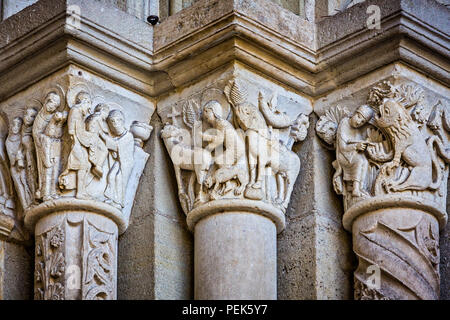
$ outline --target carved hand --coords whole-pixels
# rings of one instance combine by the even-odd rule
[[[367,146],[367,142],[359,142],[358,144],[357,142],[356,148],[357,150],[362,152],[366,150]]]

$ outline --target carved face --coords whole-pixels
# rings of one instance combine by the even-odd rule
[[[91,105],[91,100],[90,96],[87,92],[81,91],[83,92],[78,93],[75,103],[78,105],[80,105],[84,113],[88,112]]]
[[[11,132],[14,134],[18,134],[20,132],[22,125],[22,119],[19,117],[17,117],[12,120]]]
[[[319,119],[316,125],[316,130],[318,135],[327,143],[331,145],[333,145],[335,141],[337,130],[337,124],[334,122],[326,119],[320,118],[322,119]]]
[[[220,114],[221,109],[221,105],[216,101],[210,101],[204,106],[203,115],[204,118],[208,123],[213,124],[218,117],[219,112]]]
[[[45,110],[49,113],[53,113],[60,105],[60,99],[59,95],[56,94],[52,92],[48,94],[46,99],[45,102],[45,106],[44,104]]]
[[[124,126],[124,118],[123,114],[119,111],[118,110],[114,110],[112,111],[111,111],[108,117],[108,123],[112,133],[116,135],[120,135],[126,130]]]
[[[383,103],[381,104],[379,108],[380,112],[380,116],[377,116],[376,119],[378,125],[384,128],[396,125],[397,121],[401,118],[401,109],[402,107],[395,101],[391,99],[385,99]]]
[[[23,121],[26,126],[31,126],[33,123],[35,119],[37,112],[34,108],[28,108],[25,113]]]
[[[358,128],[362,126],[366,123],[366,121],[365,117],[361,113],[357,111],[351,118],[350,120],[350,124],[355,128]]]

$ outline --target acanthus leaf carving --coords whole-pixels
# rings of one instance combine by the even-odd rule
[[[36,245],[35,282],[35,299],[40,300],[64,300],[65,296],[64,287],[64,277],[65,269],[64,248],[65,240],[64,236],[65,232],[64,229],[65,225],[63,224],[55,226],[48,231],[36,236]]]
[[[115,299],[115,279],[116,247],[115,235],[101,230],[97,228],[84,218],[83,223],[84,244],[83,253],[83,265],[82,296],[83,300],[110,300]]]

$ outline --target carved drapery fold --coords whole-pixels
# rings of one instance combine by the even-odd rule
[[[211,211],[227,210],[232,211],[244,209],[266,215],[275,221],[279,230],[284,229],[284,213],[289,203],[291,193],[300,169],[300,158],[291,150],[294,143],[305,139],[309,122],[308,116],[300,112],[293,119],[266,98],[261,90],[258,95],[258,101],[249,101],[248,84],[238,78],[229,81],[222,87],[209,87],[187,99],[174,104],[171,109],[161,116],[166,122],[161,135],[174,165],[180,202],[184,211],[187,215],[188,224],[192,231],[196,222]]]
[[[355,299],[439,299],[439,231],[447,222],[446,203],[450,142],[448,102],[425,92],[422,88],[407,81],[398,81],[394,84],[388,81],[383,81],[370,89],[367,98],[367,104],[359,106],[352,114],[344,106],[333,106],[322,115],[316,125],[316,132],[329,147],[336,149],[336,160],[332,163],[335,170],[332,183],[335,191],[343,196],[345,212],[343,218],[344,228],[353,233],[353,248],[359,262],[355,275]],[[377,283],[372,282],[378,276]]]
[[[5,106],[1,128],[4,134],[0,136],[1,175],[0,179],[1,231],[11,236],[13,231],[26,237],[24,226],[30,233],[34,233],[36,242],[35,299],[116,299],[117,238],[127,227],[139,179],[149,156],[142,148],[145,141],[149,139],[153,128],[148,124],[128,118],[128,111],[122,106],[102,96],[101,90],[87,82],[61,79],[61,83],[56,82],[39,94],[34,93],[28,101],[22,101],[20,106]]]
[[[180,202],[186,215],[188,228],[194,232],[195,286],[195,299],[276,299],[276,234],[285,228],[285,215],[300,168],[300,159],[292,149],[294,142],[305,140],[309,123],[309,119],[302,104],[278,95],[278,103],[271,99],[267,99],[267,89],[258,88],[253,92],[248,82],[233,76],[231,80],[226,77],[205,88],[201,88],[183,100],[168,105],[158,111],[165,124],[161,135],[174,166]],[[254,281],[250,274],[258,274],[258,281]]]

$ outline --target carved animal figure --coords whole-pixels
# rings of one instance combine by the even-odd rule
[[[409,177],[403,182],[398,182],[391,180],[382,182],[387,192],[396,191],[414,190],[419,191],[430,189],[436,190],[440,186],[440,181],[433,181],[433,170],[432,165],[439,165],[432,162],[432,152],[430,152],[425,139],[414,122],[410,115],[404,107],[396,101],[392,99],[385,99],[378,109],[380,114],[375,117],[377,125],[384,129],[385,133],[389,136],[394,150],[394,156],[393,160],[385,164],[381,169],[379,178],[384,179],[392,173],[394,169],[400,166],[401,159],[406,163],[410,170]]]
[[[187,194],[182,182],[181,175],[181,169],[195,172],[197,183],[200,187],[199,197],[203,190],[203,183],[204,183],[208,172],[213,162],[210,152],[201,148],[193,148],[185,142],[186,132],[174,125],[166,124],[161,133],[161,135],[174,165],[176,178],[179,191],[179,196],[185,212],[187,213],[192,209],[192,205]]]
[[[291,126],[293,122],[284,114],[275,108],[269,102],[266,106],[261,92],[259,95],[259,108],[247,101],[247,90],[245,86],[237,80],[230,83],[225,89],[225,93],[235,112],[235,121],[238,126],[245,131],[248,148],[248,159],[250,171],[250,180],[245,192],[245,197],[256,200],[261,200],[263,196],[262,188],[265,171],[268,166],[272,167],[273,172],[279,172],[279,166],[276,162],[283,160],[282,157],[293,159],[291,154],[280,157],[279,149],[280,145],[279,141],[271,139],[268,124],[277,128],[287,128]],[[286,177],[286,181],[293,184],[298,173],[293,170],[289,169],[288,172],[280,172],[282,177]],[[299,158],[294,154],[295,157]]]
[[[216,170],[212,176],[208,176],[204,184],[210,189],[214,184],[214,187],[211,193],[211,198],[217,199],[229,192],[233,187],[231,183],[232,180],[236,180],[238,184],[234,191],[235,196],[241,195],[249,181],[249,176],[247,170],[247,164],[244,157],[234,166],[230,166],[222,167]]]
[[[221,196],[230,191],[232,187],[231,180],[237,180],[239,186],[233,191],[236,196],[241,194],[249,181],[247,165],[245,154],[245,143],[243,139],[235,129],[230,122],[222,118],[220,113],[221,109],[221,104],[217,101],[211,99],[203,108],[203,119],[207,121],[215,130],[215,134],[212,135],[205,132],[203,134],[203,140],[210,143],[205,148],[210,151],[214,150],[214,162],[218,167],[213,176],[208,179],[206,185],[211,187],[214,179],[215,186],[211,194],[212,199],[217,199]],[[221,148],[223,152],[218,152]]]

